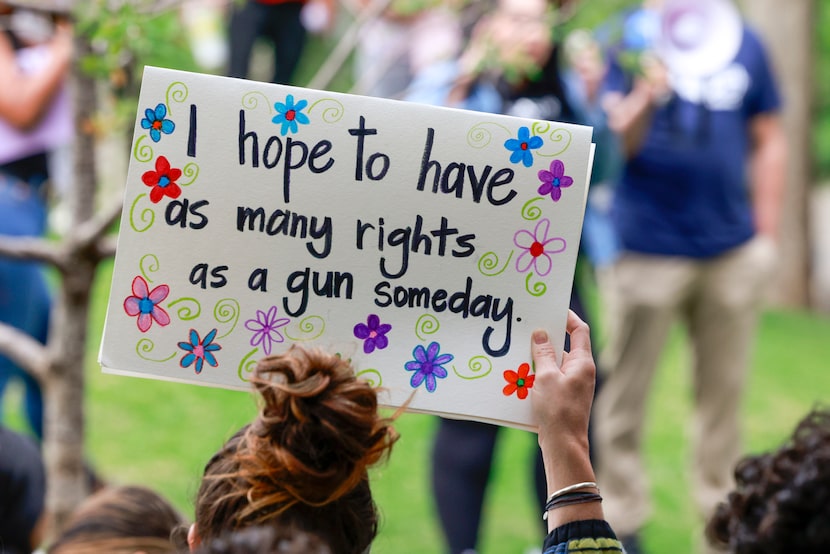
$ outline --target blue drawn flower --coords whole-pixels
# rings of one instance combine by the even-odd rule
[[[266,355],[270,355],[273,343],[283,343],[285,339],[278,329],[285,326],[291,321],[287,318],[277,318],[277,306],[272,306],[267,313],[257,309],[256,318],[249,319],[245,323],[245,327],[254,332],[250,341],[251,346],[257,346],[261,345]]]
[[[285,103],[277,102],[273,105],[279,113],[271,119],[273,123],[282,125],[281,130],[281,135],[285,136],[288,132],[296,133],[298,130],[298,123],[303,124],[307,124],[311,121],[302,111],[308,104],[307,100],[300,100],[295,105],[293,95],[286,95]]]
[[[374,314],[370,314],[367,319],[367,324],[359,323],[354,327],[354,336],[364,341],[363,349],[365,354],[370,354],[376,349],[383,349],[388,346],[389,341],[386,335],[393,327],[389,324],[381,324],[378,316]]]
[[[532,150],[540,148],[543,144],[543,139],[538,136],[530,136],[529,128],[524,126],[518,129],[518,138],[512,138],[505,141],[504,145],[506,149],[512,152],[510,159],[510,163],[517,163],[521,162],[526,167],[531,167],[533,163],[533,159]]]
[[[551,199],[556,203],[561,197],[562,193],[561,189],[569,187],[573,184],[573,178],[564,174],[565,170],[564,163],[557,159],[551,162],[550,166],[550,170],[539,170],[538,177],[542,184],[538,189],[538,193],[543,196],[550,195]]]
[[[171,134],[175,128],[174,122],[166,118],[167,112],[167,108],[163,103],[159,103],[154,110],[148,109],[145,110],[145,117],[141,121],[141,127],[149,130],[150,137],[155,142],[159,141],[162,133],[167,134]]]
[[[442,366],[454,359],[454,355],[448,354],[438,355],[441,346],[436,342],[431,342],[427,349],[420,345],[416,346],[413,352],[414,360],[408,362],[404,365],[406,370],[415,372],[412,377],[410,383],[413,389],[419,387],[421,383],[426,382],[426,389],[431,393],[435,391],[437,385],[436,378],[446,378],[449,372]]]
[[[189,342],[179,342],[178,347],[187,352],[180,361],[180,367],[185,368],[190,366],[195,362],[195,373],[200,375],[205,361],[213,367],[218,367],[218,362],[212,352],[221,350],[221,346],[212,342],[217,333],[217,329],[213,328],[202,341],[197,331],[192,328],[189,333]]]

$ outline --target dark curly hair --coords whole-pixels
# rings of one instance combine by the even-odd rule
[[[360,554],[368,548],[377,533],[378,515],[369,487],[368,468],[387,457],[397,437],[390,418],[381,417],[378,411],[377,392],[368,382],[356,378],[352,366],[338,356],[316,351],[308,351],[295,346],[284,353],[263,358],[258,364],[252,383],[262,399],[261,411],[254,421],[237,432],[208,462],[196,501],[196,530],[201,541],[213,540],[227,531],[258,525],[270,525],[292,528],[318,536],[338,554]]]
[[[797,552],[806,554],[830,552],[830,409],[815,409],[799,423],[790,439],[776,451],[743,459],[736,467],[736,489],[730,493],[726,502],[720,504],[708,526],[709,537],[716,544],[725,545],[736,554],[769,554],[785,552]]]

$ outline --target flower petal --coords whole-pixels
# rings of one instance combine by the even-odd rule
[[[530,253],[529,249],[523,252],[516,260],[516,270],[521,273],[527,272],[533,263],[535,259]]]
[[[541,277],[547,276],[550,272],[552,268],[552,259],[547,253],[543,253],[534,259],[534,266],[537,274]]]
[[[140,331],[145,332],[149,330],[152,324],[153,319],[149,313],[141,312],[137,319],[137,325]]]
[[[542,196],[546,196],[555,188],[551,182],[546,181],[541,184],[537,191],[538,194]]]
[[[533,158],[532,154],[529,149],[524,151],[522,151],[522,162],[524,166],[530,168],[533,164]]]
[[[194,354],[190,353],[186,355],[180,360],[180,366],[184,368],[188,367],[196,360],[196,356]]]
[[[380,323],[379,315],[374,314],[370,314],[367,319],[367,326],[369,330],[376,330]]]
[[[214,339],[218,331],[215,327],[205,337],[202,341],[203,345],[207,345],[211,343]]]
[[[156,116],[154,110],[148,108],[146,109],[145,110],[145,119],[151,127],[152,123],[152,122],[156,120]]]
[[[363,349],[364,353],[368,354],[372,353],[375,349],[375,343],[374,339],[367,338],[364,342]]]
[[[277,306],[273,305],[268,310],[267,314],[264,314],[266,323],[275,323],[278,311]]]
[[[521,150],[521,143],[518,139],[511,138],[506,140],[504,144],[505,148],[509,150],[514,151]]]
[[[175,123],[168,119],[166,119],[162,121],[161,131],[166,134],[171,134],[175,129]]]
[[[147,284],[143,277],[139,276],[136,276],[133,281],[131,286],[134,297],[135,295],[138,299],[142,299],[147,297],[149,293]]]
[[[562,191],[561,191],[560,187],[552,187],[552,190],[550,191],[550,195],[553,201],[556,202],[560,200],[562,195]]]
[[[514,244],[519,247],[525,249],[530,249],[535,242],[537,242],[536,238],[530,231],[524,230],[520,230],[515,233],[514,238]]]
[[[527,144],[528,144],[528,148],[532,149],[536,149],[540,148],[543,144],[543,139],[539,136],[533,136],[531,137],[530,137]]]
[[[550,220],[546,218],[542,218],[537,224],[534,231],[534,236],[536,241],[543,243],[547,240],[548,233],[550,228]]]
[[[532,375],[528,375],[525,379],[525,387],[530,388],[532,388],[534,384],[535,380],[535,374],[530,374]]]
[[[518,132],[518,136],[519,142],[527,142],[530,137],[530,132],[528,127],[524,126],[523,126],[519,128]]]
[[[560,179],[560,186],[561,188],[565,188],[570,187],[573,183],[574,182],[572,177],[568,176],[562,176]]]
[[[384,335],[393,329],[391,324],[381,324],[374,330],[380,335]]]
[[[428,361],[426,349],[421,345],[417,345],[413,351],[413,355],[418,362],[424,363]]]
[[[154,113],[156,120],[161,120],[165,118],[167,114],[167,109],[164,103],[159,103],[156,107]]]
[[[451,354],[441,354],[443,355],[439,356],[433,360],[433,364],[438,365],[444,364],[449,362],[453,360],[454,356]]]
[[[196,360],[195,366],[195,370],[196,374],[200,374],[202,370],[204,362],[203,358],[201,357],[197,357]]]
[[[513,383],[508,383],[503,389],[503,393],[505,396],[509,396],[513,394],[518,389],[517,385]]]
[[[154,288],[147,296],[155,305],[162,301],[168,296],[169,292],[169,286],[165,284],[161,284]]]
[[[304,99],[300,99],[295,105],[294,103],[294,109],[298,112],[302,110],[308,105],[308,101]]]
[[[153,171],[147,171],[142,174],[142,181],[148,186],[155,186],[158,184],[160,176],[157,172]]]
[[[152,203],[158,203],[164,196],[164,189],[157,186],[150,190],[150,199]]]
[[[384,335],[380,334],[381,335],[376,336],[374,340],[375,347],[378,349],[383,349],[387,347],[389,343],[389,339]]]
[[[507,382],[512,383],[516,383],[519,378],[520,378],[518,373],[512,370],[505,370],[503,374],[504,377]]]
[[[421,370],[423,366],[421,362],[413,361],[408,361],[404,366],[407,371],[419,371]]]
[[[428,349],[426,353],[426,357],[428,361],[434,362],[436,357],[440,350],[440,344],[434,341],[429,344]]]
[[[156,161],[155,165],[156,171],[160,175],[166,175],[169,171],[171,166],[168,160],[165,156],[159,156]]]
[[[553,175],[553,176],[557,178],[561,178],[564,174],[565,169],[564,164],[561,160],[556,159],[551,162],[550,167],[550,171]]]
[[[431,374],[439,378],[444,378],[448,376],[448,372],[442,365],[434,364]]]
[[[205,361],[210,365],[214,367],[218,367],[218,362],[215,356],[209,351],[205,351],[204,356]]]
[[[124,301],[124,308],[126,313],[130,316],[137,316],[140,312],[140,299],[134,296],[128,296]]]
[[[301,124],[309,124],[310,122],[309,118],[304,114],[298,111],[295,115],[295,121],[296,121]]]
[[[528,389],[525,387],[518,387],[517,390],[517,394],[518,398],[523,400],[527,398],[528,394]]]
[[[518,149],[513,151],[510,157],[510,162],[513,163],[518,163],[523,160],[524,154],[523,150]]]
[[[431,374],[427,374],[425,378],[427,391],[431,393],[435,391],[437,383],[434,374],[430,373]]]
[[[200,338],[198,332],[194,329],[190,329],[189,334],[189,339],[191,343],[195,346],[199,345],[201,343]]]
[[[410,382],[411,388],[417,388],[424,381],[425,375],[423,372],[415,372],[411,378]]]
[[[163,189],[163,193],[167,196],[172,199],[176,199],[181,195],[182,191],[178,184],[173,182]]]
[[[554,180],[554,175],[550,172],[546,170],[540,170],[537,174],[538,177],[540,181],[550,183]]]
[[[367,339],[370,334],[370,330],[364,323],[359,323],[354,326],[353,332],[355,337],[361,339]]]
[[[527,379],[530,369],[530,365],[527,363],[522,363],[518,369],[518,373],[514,373],[516,376],[516,378]],[[507,372],[505,372],[505,377],[507,377]]]
[[[159,130],[155,128],[151,128],[149,133],[151,138],[154,142],[159,142],[161,137],[161,134]]]
[[[156,305],[153,309],[151,313],[152,318],[161,326],[165,326],[169,324],[171,320],[168,313],[162,308]]]

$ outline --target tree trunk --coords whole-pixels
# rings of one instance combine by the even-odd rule
[[[96,109],[96,82],[75,67],[72,75],[75,115],[75,127],[78,131],[74,147],[74,177],[68,195],[70,222],[68,234],[61,240],[66,247],[65,257],[59,267],[62,278],[52,317],[48,347],[49,361],[45,383],[45,427],[44,450],[49,482],[47,498],[47,510],[50,515],[53,532],[62,529],[69,515],[88,493],[88,481],[85,477],[84,464],[85,433],[84,410],[84,366],[90,291],[99,258],[92,245],[80,241],[79,232],[93,216],[96,184],[95,155],[95,142],[91,122]],[[78,38],[76,42],[77,59],[90,52],[86,40]]]
[[[810,274],[811,270],[808,210],[809,195],[813,180],[810,129],[813,88],[813,74],[814,0],[789,0],[785,7],[779,0],[742,0],[748,19],[761,33],[770,52],[784,99],[784,125],[789,144],[787,183],[781,231],[777,280],[773,289],[772,300],[775,304],[790,307],[803,307],[809,305]]]

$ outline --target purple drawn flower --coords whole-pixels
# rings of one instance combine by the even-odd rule
[[[374,314],[370,314],[367,319],[367,324],[359,323],[354,326],[354,336],[364,341],[363,349],[365,354],[370,354],[376,349],[383,349],[388,346],[389,341],[386,335],[393,327],[389,324],[381,324],[378,316]]]
[[[125,312],[130,316],[137,316],[137,326],[141,332],[148,332],[154,320],[161,326],[167,326],[170,322],[170,318],[166,311],[158,305],[169,295],[169,286],[165,284],[160,285],[150,291],[147,283],[143,277],[137,275],[132,282],[132,295],[125,299],[123,305]]]
[[[189,332],[189,342],[179,342],[178,347],[187,352],[180,361],[180,365],[183,369],[195,364],[194,370],[196,374],[200,374],[203,368],[205,362],[214,367],[218,367],[218,362],[213,353],[221,349],[220,345],[213,342],[218,330],[214,328],[202,340],[197,331],[192,328]]]
[[[539,276],[545,276],[549,274],[552,268],[552,261],[550,254],[560,253],[566,249],[566,241],[562,238],[557,237],[547,238],[551,222],[545,217],[538,222],[533,232],[522,230],[516,232],[514,236],[514,244],[521,249],[524,250],[516,260],[516,269],[520,272],[526,272],[532,267]],[[555,242],[561,245],[558,249],[548,246]]]
[[[554,202],[558,201],[561,197],[562,193],[561,189],[569,187],[573,184],[573,178],[564,174],[565,168],[563,162],[557,159],[552,161],[550,165],[550,170],[539,170],[538,177],[542,184],[538,189],[538,193],[543,196],[549,195]]]
[[[446,378],[449,372],[442,366],[454,359],[454,355],[448,354],[438,355],[441,346],[436,342],[432,342],[426,350],[422,345],[416,346],[413,351],[414,360],[408,362],[404,365],[406,370],[415,372],[412,377],[410,383],[412,388],[416,388],[426,381],[426,389],[431,393],[435,391],[437,385],[436,378]]]
[[[267,313],[257,309],[256,318],[249,319],[245,323],[245,327],[253,332],[250,342],[251,346],[257,346],[261,345],[266,355],[270,355],[273,343],[283,343],[285,340],[284,336],[280,333],[279,328],[283,327],[289,323],[291,319],[285,318],[277,318],[277,306],[272,306]]]
[[[512,152],[510,158],[511,163],[521,163],[526,167],[531,167],[533,163],[533,159],[532,150],[540,148],[543,144],[543,139],[538,136],[530,136],[529,128],[524,126],[519,128],[517,138],[512,138],[505,141],[504,145],[506,149]]]

